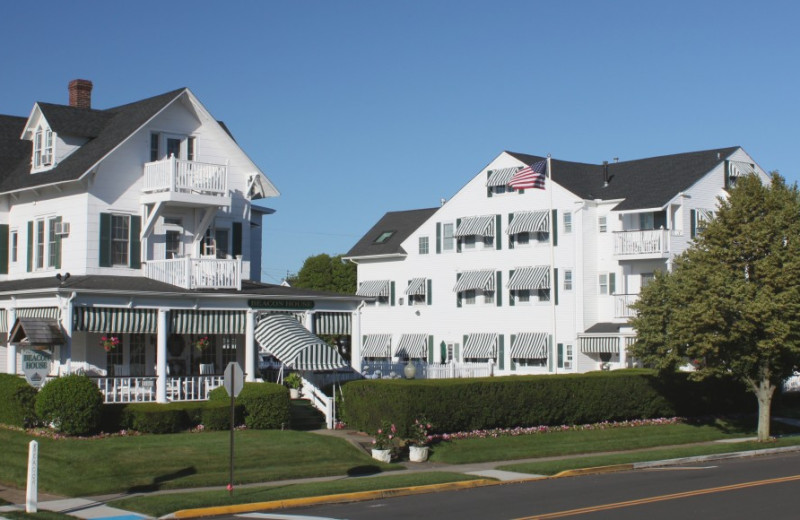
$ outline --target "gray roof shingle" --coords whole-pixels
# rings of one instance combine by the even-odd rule
[[[414,210],[391,212],[386,213],[350,250],[344,257],[357,257],[378,255],[407,254],[400,245],[404,240],[437,211],[438,207]],[[379,243],[375,241],[385,232],[394,232],[388,239]]]

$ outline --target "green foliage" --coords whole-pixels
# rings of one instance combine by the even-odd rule
[[[353,294],[356,290],[356,265],[351,262],[344,262],[341,254],[333,257],[323,253],[318,255],[309,257],[305,260],[302,269],[294,276],[289,278],[289,282],[293,287],[334,292],[345,294]]]
[[[116,413],[120,415],[119,426],[144,433],[162,434],[171,433],[178,433],[201,425],[208,430],[219,430],[230,429],[230,404],[219,399],[218,401],[167,403],[133,403],[124,405],[120,412],[115,412],[113,408],[108,409],[111,414]],[[242,424],[243,408],[242,404],[237,404],[234,411],[235,425]]]
[[[8,425],[23,427],[29,427],[33,426],[37,423],[35,408],[35,402],[37,390],[26,382],[23,378],[10,374],[0,374],[0,423]]]
[[[69,375],[50,380],[38,393],[35,404],[36,413],[45,424],[50,424],[58,431],[67,435],[83,435],[95,432],[99,428],[103,397],[99,389],[88,377],[81,375]]]
[[[290,403],[288,391],[284,386],[272,383],[246,383],[235,401],[244,407],[244,422],[247,427],[253,429],[280,429],[289,424],[290,411]],[[228,394],[224,387],[219,387],[208,394],[211,400],[230,400]]]
[[[289,388],[296,389],[300,389],[302,385],[302,378],[298,373],[294,372],[287,376],[284,380],[284,384]]]
[[[413,438],[414,419],[424,415],[432,420],[434,433],[448,433],[480,429],[590,423],[606,421],[693,415],[743,410],[746,395],[741,387],[729,380],[710,379],[702,382],[691,381],[684,375],[677,374],[670,378],[658,378],[652,371],[626,370],[572,375],[516,376],[487,378],[436,380],[363,380],[350,382],[342,386],[342,418],[350,427],[373,433],[386,420],[396,424],[400,437]]]
[[[202,409],[201,422],[206,430],[226,430],[230,428],[231,414],[229,402],[220,400],[216,401],[208,401]],[[244,406],[240,404],[234,404],[234,425],[242,424],[244,415]]]

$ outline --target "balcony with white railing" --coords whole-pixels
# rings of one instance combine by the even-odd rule
[[[185,289],[241,289],[242,273],[242,257],[231,259],[203,258],[187,258],[189,257],[164,260],[147,260],[143,267],[144,275],[148,278],[181,287]]]
[[[167,202],[177,202],[193,205],[205,205],[209,204],[224,205],[230,205],[231,197],[228,188],[228,167],[224,165],[183,160],[172,156],[163,160],[146,163],[144,167],[142,190],[142,203]]]
[[[614,255],[618,257],[624,257],[632,259],[665,258],[670,254],[670,231],[662,228],[662,229],[628,231],[614,232]]]
[[[639,298],[639,294],[614,294],[615,306],[615,318],[629,318],[634,317],[638,314],[631,307]]]

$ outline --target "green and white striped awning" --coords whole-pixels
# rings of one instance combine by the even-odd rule
[[[512,359],[547,359],[548,334],[544,333],[523,332],[518,334],[511,346],[510,352]]]
[[[61,313],[59,307],[33,307],[29,308],[16,308],[16,318],[42,318],[60,320]]]
[[[619,343],[620,344],[618,336],[606,336],[590,337],[585,336],[579,338],[580,351],[584,353],[607,353],[618,354],[620,351]]]
[[[307,330],[295,319],[289,316],[280,314],[270,314],[260,320],[256,326],[254,336],[262,350],[272,355],[283,363],[286,367],[298,370],[320,371],[327,370],[333,370],[346,367],[347,363],[341,357],[335,349]]]
[[[374,297],[387,297],[390,293],[390,280],[369,280],[361,283],[356,293],[357,296]]]
[[[747,162],[730,160],[729,163],[729,176],[734,177],[739,177],[750,174],[754,174],[757,172],[752,164]]]
[[[8,311],[5,309],[0,309],[0,333],[5,333],[9,332],[8,327]]]
[[[314,328],[316,334],[337,335],[347,335],[351,334],[351,313],[345,312],[316,312],[314,315]]]
[[[405,292],[406,295],[415,295],[424,296],[426,293],[426,278],[413,278],[410,282]]]
[[[73,322],[73,330],[78,331],[116,333],[157,333],[157,319],[158,311],[154,309],[139,309],[94,307],[90,308],[78,307],[74,309]]]
[[[507,228],[506,233],[510,235],[526,232],[549,232],[550,226],[549,212],[545,210],[544,211],[522,212],[515,212]]]
[[[395,356],[401,359],[410,358],[426,358],[427,335],[423,334],[402,334],[396,351]]]
[[[362,358],[391,358],[391,334],[372,334],[367,336],[362,348],[361,354]]]
[[[487,183],[487,187],[506,186],[514,175],[521,167],[511,167],[491,171],[488,177]]]
[[[170,311],[170,332],[180,334],[244,334],[246,326],[246,311],[214,310],[193,310],[179,309]]]
[[[463,358],[496,358],[498,334],[492,333],[474,333],[469,335],[464,347]]]
[[[520,267],[515,269],[507,284],[508,290],[529,290],[546,289],[550,288],[550,270],[549,266],[536,266],[532,267]]]
[[[454,235],[456,237],[461,237],[474,235],[489,236],[494,236],[494,229],[495,215],[485,215],[483,216],[476,216],[466,217],[461,220]]]
[[[478,270],[476,271],[466,271],[462,273],[453,289],[456,293],[468,290],[478,289],[486,291],[494,290],[494,271],[490,270]]]

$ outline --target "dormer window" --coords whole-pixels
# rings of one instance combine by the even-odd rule
[[[34,136],[33,159],[33,169],[36,170],[52,167],[54,159],[54,142],[52,130],[39,127]]]

